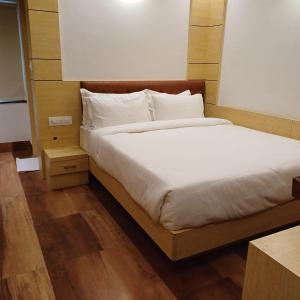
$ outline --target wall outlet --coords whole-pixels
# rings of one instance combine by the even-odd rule
[[[72,116],[59,116],[55,117],[49,117],[48,119],[49,123],[49,126],[57,126],[72,125]]]

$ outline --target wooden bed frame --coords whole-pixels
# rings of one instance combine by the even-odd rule
[[[176,261],[231,243],[248,238],[267,231],[300,221],[300,200],[294,200],[267,210],[261,213],[234,220],[212,224],[200,227],[176,231],[171,231],[166,229],[159,223],[154,222],[144,209],[134,201],[122,185],[114,178],[98,167],[94,160],[90,157],[89,165],[90,171],[115,198],[171,260]],[[126,82],[82,82],[80,86],[91,91],[107,93],[125,93],[137,91],[147,88],[163,92],[174,93],[178,93],[188,89],[194,94],[199,92],[205,94],[205,83],[201,80],[190,81]]]

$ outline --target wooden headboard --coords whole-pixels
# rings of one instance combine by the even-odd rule
[[[149,89],[161,92],[169,93],[173,94],[177,94],[186,90],[190,90],[192,94],[202,93],[205,98],[205,80],[177,80],[175,81],[85,81],[81,82],[81,87],[86,89],[92,92],[105,93],[128,93],[140,91],[144,89]]]

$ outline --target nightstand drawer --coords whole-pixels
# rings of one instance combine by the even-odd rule
[[[51,190],[74,186],[78,185],[87,184],[89,180],[89,159],[87,153],[82,149],[78,146],[71,146],[67,147],[62,147],[56,148],[44,149],[45,159],[45,168],[46,178],[49,186]]]
[[[88,159],[87,157],[85,158],[75,159],[71,160],[55,161],[51,163],[50,168],[50,176],[64,174],[75,173],[85,171],[89,170],[88,169]]]
[[[48,179],[48,183],[49,185],[52,190],[76,186],[80,185],[87,184],[89,180],[89,175],[87,171],[83,172],[73,173],[59,175],[51,176],[46,179]]]

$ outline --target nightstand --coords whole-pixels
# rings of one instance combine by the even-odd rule
[[[71,147],[64,147],[44,150],[45,158],[45,162],[46,178],[49,186],[51,190],[86,184],[88,183],[88,169],[89,171],[88,157],[87,153],[78,146],[73,146]]]
[[[300,226],[298,226],[250,242],[248,253],[243,295],[243,300],[300,300]]]

